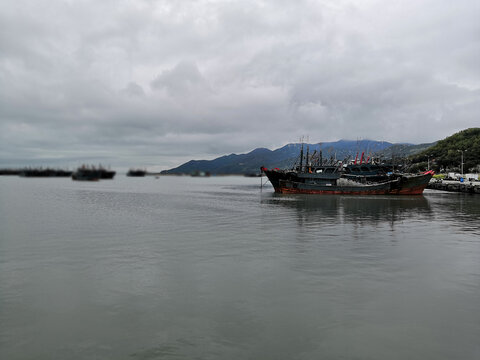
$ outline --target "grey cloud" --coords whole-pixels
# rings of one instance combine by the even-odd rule
[[[131,82],[127,84],[126,88],[122,90],[123,93],[129,96],[136,97],[145,97],[145,93],[142,87],[136,83],[135,82]]]
[[[151,85],[154,90],[165,89],[170,96],[187,96],[193,93],[197,94],[208,91],[208,84],[200,72],[195,63],[183,61],[177,64],[173,69],[164,71],[151,82]]]
[[[466,127],[477,126],[480,103],[480,46],[477,40],[480,28],[475,10],[476,2],[403,1],[399,3],[366,1],[353,4],[347,1],[269,1],[215,2],[193,1],[79,2],[8,0],[0,15],[0,163],[39,161],[76,162],[78,158],[107,159],[113,164],[156,164],[160,169],[193,158],[210,158],[233,152],[245,152],[260,146],[273,148],[296,140],[307,133],[313,141],[326,141],[344,138],[372,138],[390,141],[428,142],[442,138]]]

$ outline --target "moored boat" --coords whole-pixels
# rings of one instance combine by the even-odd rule
[[[100,165],[99,167],[83,165],[77,169],[72,175],[72,180],[91,181],[97,181],[101,179],[113,179],[113,178],[117,172],[112,170],[107,169]]]
[[[98,169],[92,166],[93,167],[88,167],[84,165],[83,165],[76,170],[72,175],[72,180],[83,181],[99,181],[101,178],[101,171]]]
[[[146,170],[140,169],[129,169],[129,170],[126,175],[130,177],[144,177],[146,174]]]
[[[117,172],[112,170],[106,169],[101,167],[100,169],[99,167],[100,178],[103,179],[113,179],[116,173]]]
[[[359,164],[356,158],[354,163],[350,164],[339,161],[331,162],[326,164],[322,161],[321,153],[316,162],[307,154],[306,159],[303,158],[303,145],[300,156],[300,165],[288,170],[260,168],[262,172],[266,175],[277,193],[316,194],[344,194],[367,195],[417,195],[422,194],[433,175],[433,171],[417,174],[411,174],[400,171],[392,171],[393,169],[386,165],[363,162],[363,153]]]

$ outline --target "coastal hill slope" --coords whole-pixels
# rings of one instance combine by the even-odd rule
[[[386,159],[390,159],[393,157],[397,157],[406,158],[421,152],[435,145],[437,142],[431,143],[424,143],[416,145],[408,144],[395,144],[387,148],[381,152],[376,154]]]
[[[261,166],[285,168],[293,166],[300,152],[301,143],[292,143],[275,150],[271,150],[264,148],[258,148],[246,154],[233,154],[227,155],[211,160],[192,160],[177,167],[169,170],[162,171],[162,174],[189,174],[200,171],[207,172],[213,174],[258,174]],[[334,142],[328,142],[313,144],[304,144],[305,149],[309,148],[310,153],[321,150],[325,159],[330,158],[344,159],[349,157],[355,159],[355,154],[365,152],[366,156],[369,154],[380,154],[387,153],[387,149],[391,148],[394,144],[388,142],[369,140],[341,140]],[[409,144],[395,144],[400,148],[392,150],[395,156],[405,155],[405,151],[411,146],[418,146]]]
[[[430,167],[437,171],[450,169],[460,171],[461,166],[462,152],[463,152],[464,171],[480,171],[480,128],[470,128],[454,134],[442,140],[438,141],[435,145],[416,154],[410,157],[411,161],[415,164],[417,168],[421,170],[427,167],[428,159],[431,162]]]

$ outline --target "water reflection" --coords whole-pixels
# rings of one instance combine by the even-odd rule
[[[298,221],[303,225],[332,223],[337,224],[347,223],[366,224],[372,224],[376,225],[387,222],[393,225],[397,222],[409,219],[428,219],[433,216],[429,201],[424,196],[377,196],[373,197],[351,196],[337,196],[283,195],[274,193],[269,196],[262,199],[263,203],[279,206],[283,208],[292,209],[296,211]]]
[[[461,232],[469,232],[480,233],[480,196],[473,194],[464,194],[440,192],[433,191],[428,194],[429,200],[435,208],[437,218],[450,227],[455,228]]]
[[[321,357],[331,359],[469,359],[478,358],[480,274],[479,270],[480,196],[426,191],[424,197],[392,196],[385,197],[277,195],[266,189],[260,196],[257,180],[225,177],[203,179],[167,177],[135,182],[125,177],[108,183],[85,184],[59,180],[18,181],[3,178],[0,196],[0,359],[102,358],[119,359],[312,359]]]

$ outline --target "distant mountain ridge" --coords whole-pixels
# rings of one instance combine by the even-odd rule
[[[215,174],[259,174],[261,166],[272,167],[287,168],[292,166],[299,155],[301,147],[301,143],[293,143],[284,146],[275,150],[271,150],[264,148],[258,148],[246,154],[233,154],[227,155],[211,160],[191,160],[173,169],[162,171],[162,174],[189,174],[200,171]],[[391,151],[395,156],[405,156],[411,147],[415,147],[420,145],[404,144],[393,144],[389,142],[370,140],[340,140],[333,142],[325,142],[313,144],[304,144],[305,152],[308,146],[310,154],[321,149],[324,158],[332,158],[343,159],[348,157],[355,158],[356,154],[365,152],[366,156],[369,154],[387,154],[386,150],[396,145],[398,149]],[[424,150],[422,146],[419,151]]]

